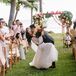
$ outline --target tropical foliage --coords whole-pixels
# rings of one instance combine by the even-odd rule
[[[72,22],[72,18],[73,16],[71,12],[67,11],[63,11],[62,15],[61,13],[59,17],[59,18],[62,23],[63,24],[67,25],[68,24],[70,26]]]
[[[33,5],[26,1],[20,0],[18,0],[16,3],[16,11],[14,20],[15,20],[17,16],[21,6],[23,5],[24,7],[28,6],[26,7],[33,8]]]
[[[49,18],[53,16],[53,15],[47,12],[45,15],[46,18]]]
[[[30,3],[28,1],[25,1],[25,0],[2,0],[2,2],[9,3],[11,4],[11,8],[10,8],[10,16],[9,16],[8,26],[11,26],[12,22],[15,20],[20,9],[20,7],[21,5],[27,6],[31,8],[35,8],[35,9],[38,9]],[[33,1],[36,1],[36,0],[33,0]],[[15,12],[16,11],[16,13]],[[32,0],[31,0],[32,1]]]
[[[36,3],[35,2],[39,1],[37,0],[26,0],[34,7],[31,7],[31,25],[33,22],[33,10],[34,8],[37,12],[38,8],[37,10],[38,7]]]

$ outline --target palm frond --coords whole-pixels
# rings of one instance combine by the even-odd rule
[[[0,0],[0,2],[6,3],[6,4],[10,2],[10,0]]]
[[[37,12],[38,9],[38,5],[36,4],[34,4],[33,7]]]
[[[23,0],[19,0],[19,3],[22,5],[27,6],[33,8],[33,6],[31,5],[32,4],[27,1]]]

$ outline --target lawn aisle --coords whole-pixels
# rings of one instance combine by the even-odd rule
[[[6,76],[76,76],[76,63],[73,58],[72,55],[71,48],[67,49],[68,48],[63,48],[62,39],[62,35],[58,34],[54,34],[51,36],[53,36],[55,40],[55,44],[58,50],[59,54],[59,59],[57,63],[56,64],[56,68],[55,69],[51,69],[51,68],[47,70],[38,70],[34,68],[31,68],[29,65],[29,63],[32,59],[34,55],[34,53],[31,49],[27,54],[27,57],[25,61],[21,61],[13,66],[13,68],[7,72]]]

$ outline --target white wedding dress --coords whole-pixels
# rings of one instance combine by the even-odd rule
[[[3,66],[4,66],[6,61],[4,55],[1,44],[0,45],[0,61]]]
[[[33,59],[32,62],[29,63],[30,66],[33,66],[37,68],[40,69],[40,68],[49,68],[50,66],[52,66],[52,62],[54,62],[58,60],[58,52],[57,49],[55,47],[52,43],[45,43],[43,42],[43,38],[42,37],[39,37],[39,38],[34,38],[32,40],[36,44],[40,45],[35,50],[37,49],[37,50]],[[33,45],[32,46],[33,46]],[[34,48],[34,47],[33,48]]]

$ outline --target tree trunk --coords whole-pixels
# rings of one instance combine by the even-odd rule
[[[31,8],[31,25],[33,21],[33,8]]]
[[[14,18],[14,22],[16,20],[19,10],[16,10],[15,17]]]
[[[42,12],[42,0],[39,0],[39,3],[40,7],[39,7],[41,14]]]
[[[11,4],[10,13],[8,24],[8,26],[11,26],[14,19],[14,17],[16,6],[16,0],[11,0]]]

